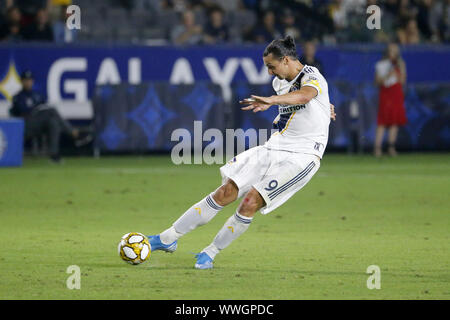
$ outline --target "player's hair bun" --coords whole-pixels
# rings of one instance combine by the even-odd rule
[[[281,38],[273,40],[266,48],[264,51],[263,56],[267,56],[271,54],[279,60],[285,56],[291,57],[293,59],[298,59],[295,42],[292,36],[286,36],[285,38]]]
[[[286,48],[291,49],[296,47],[295,44],[295,42],[292,36],[288,35],[283,39],[283,44],[284,44]]]

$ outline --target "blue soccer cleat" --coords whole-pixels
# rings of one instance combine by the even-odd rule
[[[212,269],[213,267],[213,260],[207,253],[203,252],[200,253],[195,255],[195,256],[197,259],[195,266],[196,269]]]
[[[177,248],[177,240],[170,244],[166,245],[162,243],[160,239],[160,235],[149,235],[151,236],[146,236],[148,237],[152,252],[158,250],[160,250],[171,253],[175,251]]]

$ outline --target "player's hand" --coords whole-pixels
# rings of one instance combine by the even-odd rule
[[[330,103],[330,108],[331,114],[330,118],[334,121],[336,121],[336,120],[335,106],[334,105]]]
[[[247,106],[240,108],[243,110],[253,110],[253,112],[258,112],[267,110],[271,106],[273,105],[271,97],[263,97],[251,95],[251,98],[247,98],[238,102],[242,105],[246,105]]]

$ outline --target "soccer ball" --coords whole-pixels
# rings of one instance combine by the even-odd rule
[[[147,260],[150,256],[151,252],[151,248],[148,240],[146,236],[140,233],[135,232],[131,232],[124,235],[121,239],[118,246],[118,252],[121,259],[128,263],[135,265],[140,264]]]

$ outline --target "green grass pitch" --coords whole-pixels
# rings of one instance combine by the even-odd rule
[[[378,160],[368,156],[351,156],[330,154],[325,156],[319,171],[307,186],[277,210],[265,216],[257,214],[248,231],[217,256],[214,270],[195,270],[193,254],[208,245],[224,222],[236,210],[237,202],[226,208],[208,224],[183,237],[175,254],[154,252],[148,261],[138,266],[126,264],[118,258],[117,245],[122,235],[131,231],[153,234],[164,230],[189,207],[220,185],[219,166],[195,165],[173,165],[168,156],[81,158],[67,158],[62,166],[50,165],[46,159],[26,159],[23,168],[0,168],[0,299],[281,299],[450,299],[450,158],[448,154],[411,154]],[[70,290],[66,287],[67,267],[75,264],[81,268],[81,289]],[[371,265],[379,265],[381,289],[368,290],[366,269]]]

